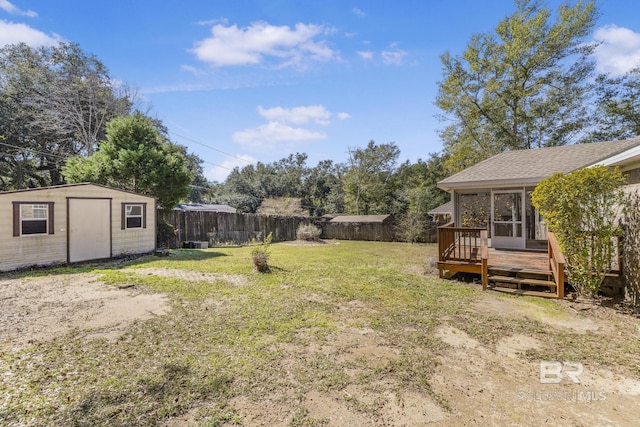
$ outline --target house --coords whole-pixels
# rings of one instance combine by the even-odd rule
[[[47,265],[110,258],[123,255],[152,252],[156,246],[156,203],[155,198],[96,184],[82,183],[12,191],[0,192],[0,272],[36,265]]]
[[[556,172],[567,173],[586,167],[600,165],[617,168],[627,175],[628,184],[640,183],[640,136],[632,139],[503,152],[443,180],[438,183],[438,187],[449,192],[453,203],[453,220],[458,227],[482,228],[487,230],[491,246],[495,248],[518,249],[547,249],[547,235],[544,221],[531,202],[531,193],[539,182],[551,176]]]
[[[453,209],[454,205],[453,200],[451,200],[435,208],[427,213],[432,216],[433,222],[439,225],[445,224],[451,221],[452,217]]]
[[[438,187],[450,192],[453,203],[453,222],[438,228],[438,269],[441,277],[458,273],[480,274],[483,287],[512,293],[564,299],[565,275],[565,260],[554,234],[546,229],[544,219],[532,204],[531,195],[538,183],[557,172],[568,173],[587,167],[596,166],[616,167],[627,176],[627,188],[637,187],[640,182],[640,136],[633,139],[503,152],[439,182]]]

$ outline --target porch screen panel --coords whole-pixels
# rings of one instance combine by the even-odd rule
[[[459,195],[459,202],[461,227],[476,227],[488,229],[491,207],[491,200],[489,192],[480,192],[476,193],[464,193]]]

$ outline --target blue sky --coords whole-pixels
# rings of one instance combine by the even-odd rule
[[[255,161],[272,162],[296,152],[308,153],[310,167],[323,160],[345,161],[349,147],[364,147],[371,139],[379,143],[395,142],[401,150],[401,160],[415,161],[443,149],[436,132],[441,125],[435,117],[440,112],[434,104],[441,73],[440,55],[445,52],[461,53],[473,33],[491,32],[500,20],[514,11],[513,0],[461,0],[448,2],[432,0],[363,1],[327,0],[234,0],[162,2],[143,0],[82,1],[76,0],[0,0],[0,45],[22,41],[32,46],[53,44],[60,40],[78,43],[84,51],[96,55],[108,68],[113,78],[137,89],[141,109],[162,120],[170,131],[171,139],[203,158],[206,177],[221,182],[234,166],[244,166]],[[597,54],[599,70],[618,74],[640,64],[640,4],[635,0],[599,1],[600,15],[593,38],[602,42]],[[562,1],[550,0],[546,2],[554,11]]]

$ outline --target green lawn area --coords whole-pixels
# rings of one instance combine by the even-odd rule
[[[453,325],[486,348],[493,348],[502,336],[517,334],[533,337],[545,345],[522,353],[525,360],[583,360],[636,378],[640,377],[639,343],[625,338],[636,332],[637,322],[610,320],[617,328],[606,341],[596,333],[576,333],[566,329],[550,327],[543,319],[564,319],[568,309],[557,302],[530,298],[515,298],[482,291],[480,286],[439,279],[429,268],[429,260],[436,256],[436,245],[340,241],[315,246],[271,245],[270,274],[254,272],[248,247],[172,251],[168,258],[147,257],[134,261],[21,273],[21,277],[49,275],[95,274],[109,286],[131,285],[145,292],[168,294],[172,310],[167,314],[135,323],[115,340],[87,339],[75,332],[17,350],[0,351],[0,425],[156,425],[189,415],[183,425],[249,425],[245,414],[238,410],[238,402],[259,407],[265,400],[289,410],[288,425],[327,425],[327,420],[310,412],[303,402],[310,393],[339,393],[353,412],[381,423],[383,401],[355,397],[350,390],[394,390],[398,396],[409,390],[429,397],[447,414],[457,403],[434,389],[431,376],[453,349],[435,334],[441,326]],[[488,294],[502,301],[526,301],[532,316],[507,317],[493,311],[470,310],[470,306]]]

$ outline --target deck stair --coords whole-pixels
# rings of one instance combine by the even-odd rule
[[[552,298],[556,298],[556,284],[553,280],[553,276],[551,271],[532,270],[497,268],[490,268],[488,277],[489,289],[507,293]]]

